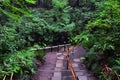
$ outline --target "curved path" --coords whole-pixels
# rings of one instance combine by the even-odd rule
[[[65,56],[66,52],[65,54],[64,50],[59,51],[61,52],[50,52],[46,54],[45,59],[46,62],[41,66],[38,69],[36,73],[33,77],[33,80],[74,80],[73,78],[70,70],[69,67],[67,69],[67,62]],[[84,65],[82,60],[80,60],[80,57],[84,57],[86,52],[85,51],[80,45],[79,47],[78,47],[74,50],[73,51],[73,47],[70,47],[69,55],[72,65],[79,80],[96,80],[93,74],[85,68],[85,65]]]

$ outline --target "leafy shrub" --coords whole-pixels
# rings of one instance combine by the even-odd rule
[[[15,51],[19,49],[19,48],[23,48],[26,41],[19,36],[21,35],[18,35],[15,29],[16,28],[12,28],[4,26],[5,27],[1,27],[0,32],[0,52],[3,53],[7,53]]]
[[[52,0],[53,6],[55,8],[62,9],[67,5],[68,1],[66,0]]]
[[[120,56],[118,56],[120,52],[119,48],[120,42],[120,26],[120,16],[119,18],[120,11],[119,6],[120,8],[120,2],[116,0],[117,1],[111,0],[107,0],[109,1],[102,1],[94,3],[98,6],[98,10],[96,12],[97,16],[96,17],[89,20],[88,19],[88,23],[84,26],[87,26],[83,29],[86,31],[81,32],[80,35],[76,36],[75,41],[81,41],[82,45],[87,48],[88,53],[87,56],[87,66],[91,69],[96,73],[101,74],[102,78],[106,80],[119,80],[119,68],[117,65],[120,65],[116,63],[116,60],[119,64],[119,58]],[[99,68],[98,71],[97,70],[96,72],[97,68]],[[118,77],[117,79],[114,77]],[[108,71],[105,70],[108,69]],[[114,3],[115,5],[112,4]],[[112,69],[113,66],[113,71]],[[114,71],[115,69],[115,73]],[[116,75],[117,73],[118,75]]]
[[[117,71],[118,71],[119,74],[120,70],[120,58],[116,58],[118,59],[115,59],[115,64],[112,68]]]
[[[48,10],[41,9],[37,9],[33,10],[32,14],[33,12],[33,14],[37,14],[36,17],[38,17],[44,20],[49,26],[47,26],[45,27],[54,32],[62,32],[67,31],[65,32],[69,31],[68,32],[73,30],[71,29],[73,29],[75,25],[74,22],[71,22],[70,19],[71,18],[69,12],[70,14],[70,10],[73,8],[69,6],[67,6],[65,7],[61,10],[58,9],[60,8],[55,8]]]
[[[82,33],[86,32],[85,29],[86,31],[86,25],[87,25],[89,21],[93,19],[94,21],[94,17],[95,19],[98,15],[96,11],[96,5],[97,7],[96,3],[95,5],[96,1],[90,0],[86,2],[87,1],[81,0],[81,2],[80,0],[78,4],[80,5],[78,6],[76,1],[76,3],[75,8],[70,11],[71,21],[73,21],[75,24],[75,26],[72,32],[72,36],[75,36],[81,33],[83,32],[81,31],[85,31]],[[74,43],[75,40],[72,39],[72,43]],[[94,10],[92,9],[90,8],[94,8]],[[91,6],[93,7],[90,7]]]
[[[13,53],[9,54],[0,55],[1,59],[0,57],[0,78],[3,78],[5,76],[10,76],[13,72],[14,76],[13,78],[16,78],[16,79],[26,75],[29,74],[33,74],[35,71],[35,64],[34,59],[38,57],[41,58],[42,61],[43,55],[44,57],[43,53],[39,53],[34,50],[31,49],[37,49],[35,48],[30,48],[25,50],[19,51],[17,51]],[[18,76],[16,77],[16,74],[20,76]]]
[[[1,72],[0,70],[1,74],[0,72],[1,76],[0,77],[2,77],[6,75],[9,76],[12,74],[10,73],[16,73],[20,71],[21,70],[33,70],[31,68],[33,65],[33,59],[35,56],[35,54],[33,52],[29,51],[18,51],[15,53],[7,55],[9,54],[6,55],[8,56],[4,55],[5,56],[1,55],[2,59],[1,60]]]

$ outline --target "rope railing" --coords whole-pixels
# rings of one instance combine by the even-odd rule
[[[70,61],[69,55],[68,52],[68,48],[66,46],[66,53],[67,65],[67,69],[69,65],[69,67],[72,73],[72,77],[73,75],[74,80],[78,80],[78,78],[75,73],[74,69]]]

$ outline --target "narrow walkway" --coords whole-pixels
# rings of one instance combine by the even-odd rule
[[[67,66],[67,62],[65,57],[66,53],[67,52],[60,51],[62,52],[54,52],[50,53],[52,52],[47,53],[47,55],[45,57],[46,61],[42,66],[38,68],[37,73],[33,76],[33,80],[74,80],[72,76],[72,74],[68,66],[68,69]],[[85,56],[85,52],[86,53],[84,49],[82,47],[78,47],[74,50],[71,49],[73,49],[71,46],[70,50],[69,55],[72,65],[79,80],[96,80],[94,76],[90,71],[86,70],[85,65],[84,65],[82,60],[80,60],[81,55],[82,56]]]

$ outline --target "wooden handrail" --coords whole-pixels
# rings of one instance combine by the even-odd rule
[[[76,75],[73,67],[70,61],[68,52],[68,48],[66,46],[66,58],[69,66],[72,73],[72,75],[74,78],[74,80],[78,80],[77,76]]]
[[[31,50],[39,50],[48,49],[61,47],[68,46],[72,45],[70,44],[64,44],[62,45],[50,46],[41,48],[33,49]]]

